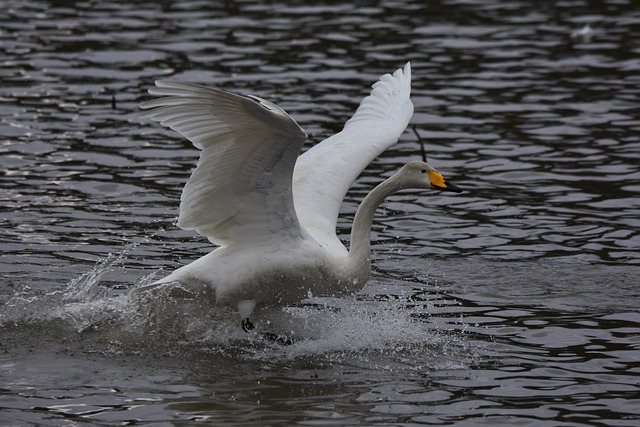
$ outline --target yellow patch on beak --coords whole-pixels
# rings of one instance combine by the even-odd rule
[[[427,172],[431,185],[433,188],[442,189],[446,189],[447,187],[444,178],[439,172],[434,170],[435,171],[429,171]]]

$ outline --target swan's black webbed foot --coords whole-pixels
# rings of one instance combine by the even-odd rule
[[[262,339],[282,345],[291,345],[295,342],[293,340],[283,335],[279,335],[271,333],[265,332],[264,331],[261,335]]]
[[[242,329],[246,332],[248,332],[254,329],[255,327],[253,323],[251,322],[249,318],[244,318],[241,323]]]
[[[289,345],[293,344],[293,340],[288,338],[288,337],[267,332],[263,332],[259,334],[260,338],[261,338],[267,341],[276,343],[282,345]],[[254,325],[249,318],[244,318],[241,323],[242,328],[245,332],[249,332],[255,329]]]

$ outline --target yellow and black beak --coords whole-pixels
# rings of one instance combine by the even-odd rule
[[[432,188],[443,191],[448,191],[457,193],[461,193],[463,190],[455,185],[450,183],[446,181],[440,172],[434,170],[427,172],[430,182]]]

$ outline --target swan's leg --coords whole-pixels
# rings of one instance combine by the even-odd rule
[[[240,300],[237,304],[237,308],[242,319],[248,319],[252,313],[256,305],[256,301],[254,300],[250,300],[246,299],[248,300]]]
[[[245,332],[249,332],[249,331],[254,329],[254,324],[250,321],[249,317],[252,313],[254,309],[256,304],[255,300],[240,300],[237,305],[238,310],[242,320],[241,324],[242,328]]]

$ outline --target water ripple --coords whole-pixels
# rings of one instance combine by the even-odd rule
[[[637,282],[640,248],[639,15],[632,1],[532,3],[523,2],[397,1],[373,5],[242,2],[21,2],[10,0],[0,4],[0,160],[0,274],[0,332],[5,352],[0,361],[0,421],[18,425],[54,420],[133,423],[195,420],[224,423],[477,424],[480,419],[499,425],[610,425],[637,422],[638,300]],[[325,301],[331,310],[319,314],[308,307],[293,308],[283,317],[322,326],[292,349],[273,349],[235,333],[231,323],[214,323],[205,303],[162,298],[143,308],[126,304],[122,294],[149,274],[177,267],[211,249],[207,242],[175,226],[181,188],[194,168],[198,153],[187,141],[138,117],[148,87],[161,78],[202,83],[270,99],[282,105],[310,133],[306,148],[339,130],[378,75],[396,69],[410,59],[413,67],[414,129],[362,174],[344,204],[338,232],[347,240],[355,207],[370,188],[408,161],[420,158],[419,135],[430,161],[466,192],[458,195],[407,192],[391,197],[377,214],[372,234],[374,275],[370,283],[354,300]],[[589,25],[590,37],[571,36]]]

